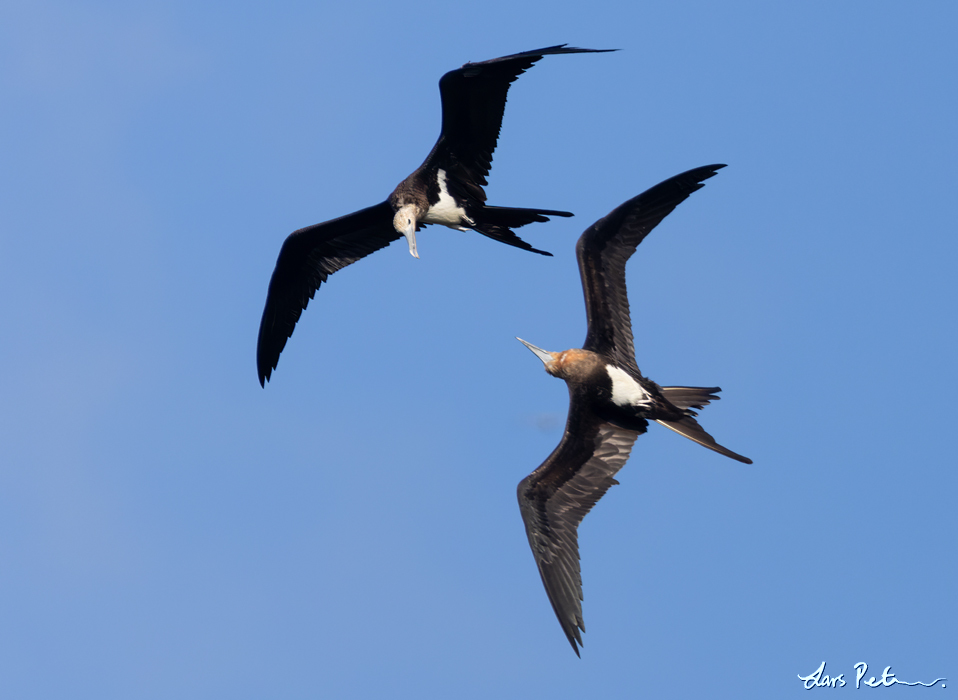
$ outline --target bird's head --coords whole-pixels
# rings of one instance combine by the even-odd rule
[[[417,207],[413,204],[404,204],[395,212],[393,223],[395,230],[406,238],[409,247],[409,251],[412,256],[418,258],[416,239],[417,219]]]
[[[588,381],[602,364],[601,358],[593,352],[580,349],[571,349],[560,352],[550,352],[537,347],[521,339],[516,338],[533,352],[543,363],[547,372],[551,375],[573,383]]]

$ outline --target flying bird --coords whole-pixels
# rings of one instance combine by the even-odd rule
[[[265,386],[303,310],[327,276],[405,236],[411,254],[418,258],[416,232],[427,224],[440,224],[459,231],[473,230],[505,244],[544,255],[552,255],[523,241],[511,230],[535,222],[547,222],[549,216],[573,216],[567,211],[487,206],[484,187],[498,138],[509,85],[545,55],[611,51],[569,47],[559,45],[470,64],[444,74],[439,83],[442,106],[442,123],[440,137],[422,165],[398,185],[384,202],[336,219],[300,229],[288,236],[281,249],[270,283],[258,337],[257,365],[260,384]]]
[[[671,178],[619,206],[585,231],[577,243],[576,251],[585,299],[588,329],[583,348],[551,353],[520,339],[544,364],[547,372],[566,381],[571,397],[564,437],[549,457],[518,485],[518,500],[528,539],[545,589],[561,626],[577,655],[585,629],[581,610],[582,590],[576,527],[615,481],[614,477],[628,459],[636,438],[647,431],[649,421],[654,421],[718,453],[749,465],[752,461],[718,444],[695,420],[696,411],[718,398],[719,387],[662,387],[643,376],[636,365],[625,276],[626,263],[643,239],[678,205],[725,165],[699,167]]]

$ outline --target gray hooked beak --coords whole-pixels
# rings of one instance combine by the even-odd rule
[[[544,350],[525,341],[517,337],[517,339],[533,352],[545,365],[553,361],[555,353]]]

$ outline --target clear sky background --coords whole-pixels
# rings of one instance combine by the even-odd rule
[[[61,2],[8,0],[0,8],[0,362],[5,369],[0,410],[0,694],[5,698],[626,698],[847,696],[944,697],[958,689],[956,393],[958,6],[943,2],[662,3],[624,2],[343,3]],[[627,269],[639,368],[659,384],[720,385],[723,399],[702,412],[701,423],[723,444],[756,462],[739,465],[654,425],[637,443],[619,481],[580,527],[587,632],[581,661],[570,649],[545,596],[522,526],[514,488],[560,441],[568,393],[513,336],[555,351],[582,345],[586,322],[573,246],[583,229],[628,198],[681,171],[715,162],[730,164],[679,208],[643,243]],[[565,42],[620,53],[547,57],[513,84],[488,186],[490,204],[568,209],[577,217],[525,227],[520,235],[555,258],[537,256],[470,234],[432,227],[420,234],[418,262],[400,242],[335,275],[310,304],[265,391],[255,378],[255,341],[270,274],[286,234],[379,202],[423,160],[439,133],[439,76],[461,64]],[[854,663],[878,676],[886,665],[905,682],[949,678],[948,688],[854,689]],[[823,662],[847,687],[806,691],[799,680]]]

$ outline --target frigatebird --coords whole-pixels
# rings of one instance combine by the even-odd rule
[[[649,232],[724,165],[707,165],[670,178],[621,205],[583,232],[575,248],[584,292],[588,324],[584,348],[551,353],[520,339],[544,364],[547,372],[566,381],[571,398],[565,431],[559,445],[543,463],[518,485],[518,500],[528,539],[549,599],[562,628],[578,656],[584,630],[581,604],[582,590],[577,537],[577,528],[585,516],[611,486],[618,483],[613,477],[623,467],[638,436],[646,432],[650,419],[712,450],[749,465],[752,461],[718,444],[695,420],[696,411],[718,398],[719,387],[661,386],[643,376],[636,364],[625,276],[626,263]]]
[[[303,310],[329,275],[405,236],[411,254],[418,258],[416,232],[428,224],[440,224],[459,231],[473,230],[505,244],[544,255],[552,255],[523,241],[511,230],[535,222],[547,222],[549,216],[572,217],[570,212],[541,209],[495,207],[486,205],[484,187],[496,146],[509,87],[524,72],[545,55],[611,51],[569,47],[559,45],[469,64],[445,74],[439,81],[442,109],[441,135],[422,165],[398,185],[384,202],[336,219],[300,229],[289,235],[282,246],[271,280],[258,336],[257,365],[260,384],[265,386]]]

